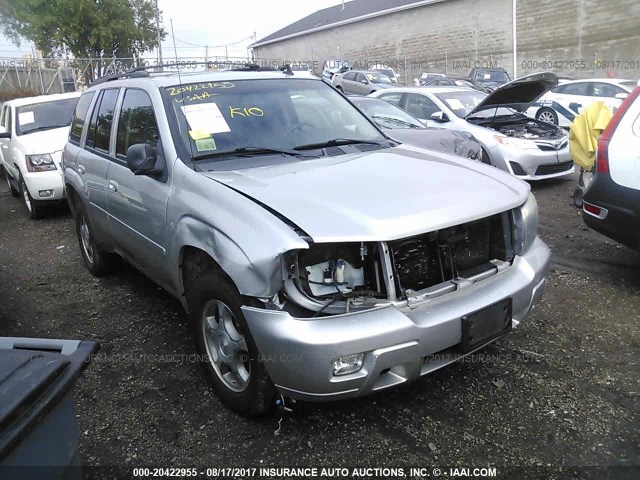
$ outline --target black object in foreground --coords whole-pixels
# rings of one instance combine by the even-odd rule
[[[48,478],[53,480],[81,478],[78,453],[79,428],[72,397],[72,386],[89,363],[91,355],[98,351],[99,343],[89,341],[41,339],[0,337],[0,478],[10,478],[12,474],[19,475],[21,479],[30,479],[30,472],[36,473],[39,469],[9,467],[63,467],[50,470]]]

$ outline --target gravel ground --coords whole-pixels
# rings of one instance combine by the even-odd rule
[[[85,339],[99,340],[103,348],[77,384],[75,394],[81,428],[81,461],[88,466],[122,465],[126,466],[359,465],[483,466],[496,464],[500,475],[514,466],[555,466],[544,478],[634,478],[638,470],[584,468],[575,472],[577,466],[640,466],[640,358],[640,255],[587,229],[568,199],[576,180],[557,180],[533,185],[540,207],[540,234],[555,254],[544,298],[524,324],[476,356],[397,389],[357,400],[320,405],[297,403],[291,412],[281,411],[260,420],[245,419],[230,412],[217,400],[198,365],[191,364],[187,356],[195,353],[185,314],[179,303],[131,267],[105,279],[95,279],[82,267],[72,219],[66,208],[55,209],[45,220],[28,221],[23,204],[0,188],[0,335]],[[530,468],[513,472],[510,478],[542,478],[540,471]],[[166,361],[166,355],[184,355],[184,361]],[[89,478],[98,478],[98,470],[90,470]]]

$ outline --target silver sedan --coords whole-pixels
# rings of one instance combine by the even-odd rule
[[[521,78],[504,85],[488,95],[472,89],[461,87],[414,87],[394,88],[376,92],[370,95],[382,99],[402,108],[429,126],[468,132],[474,136],[483,147],[483,160],[524,180],[538,180],[568,175],[574,172],[574,166],[569,150],[567,133],[561,128],[526,116],[520,113],[557,84],[557,76],[546,72]]]

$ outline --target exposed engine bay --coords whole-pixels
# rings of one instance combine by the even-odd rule
[[[418,292],[447,283],[447,291],[439,289],[443,294],[454,290],[462,283],[478,276],[495,273],[513,259],[511,215],[507,212],[491,217],[444,229],[390,242],[373,242],[312,244],[309,249],[292,254],[287,263],[285,290],[290,300],[316,314],[333,314],[369,308],[391,302],[404,301]]]
[[[566,132],[561,128],[546,122],[536,120],[526,117],[513,116],[511,117],[499,117],[479,120],[472,119],[473,123],[496,130],[506,136],[531,140],[556,140],[566,136]]]

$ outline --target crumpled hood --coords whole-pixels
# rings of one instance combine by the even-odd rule
[[[49,130],[46,130],[23,134],[19,137],[25,150],[25,154],[41,154],[57,152],[63,149],[68,139],[70,127],[63,127]]]
[[[429,149],[433,149],[466,158],[479,158],[482,147],[470,133],[460,131],[431,128],[398,128],[384,131],[389,137],[404,143]]]
[[[524,204],[529,191],[529,185],[495,168],[450,155],[437,156],[430,152],[412,146],[403,145],[394,148],[371,152],[302,160],[283,164],[229,171],[210,171],[203,174],[230,187],[276,211],[310,235],[315,242],[382,241],[403,238],[489,216]]]

